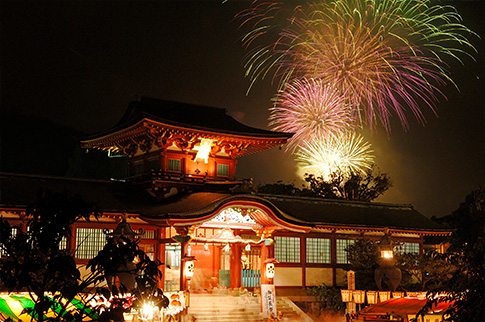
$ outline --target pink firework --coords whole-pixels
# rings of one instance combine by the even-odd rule
[[[423,107],[427,106],[434,112],[438,97],[444,96],[438,88],[448,82],[453,83],[443,60],[446,56],[459,60],[458,56],[467,54],[467,50],[475,50],[467,38],[472,32],[461,24],[461,18],[451,6],[433,6],[428,0],[332,0],[320,2],[294,11],[284,27],[273,42],[254,50],[246,64],[247,73],[253,82],[264,77],[270,73],[279,80],[282,88],[293,79],[303,77],[319,79],[326,84],[332,84],[346,94],[347,104],[352,108],[352,116],[359,120],[359,124],[367,124],[374,129],[380,124],[389,132],[391,117],[396,116],[403,128],[407,129],[409,113],[421,123],[425,122]],[[266,39],[271,34],[270,21],[281,23],[279,18],[284,16],[276,9],[266,16],[262,13],[262,3],[251,20],[256,28],[245,38],[246,44],[252,46],[257,38]],[[275,9],[267,4],[265,8]]]
[[[277,98],[276,96],[274,107],[270,108],[270,125],[273,130],[294,133],[294,135],[288,145],[288,149],[293,150],[299,145],[309,142],[315,137],[324,138],[336,137],[350,128],[353,121],[348,104],[346,104],[344,94],[331,85],[324,85],[321,80],[309,79],[303,78],[286,85],[284,89],[279,91]]]

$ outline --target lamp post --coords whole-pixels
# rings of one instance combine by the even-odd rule
[[[374,277],[379,290],[383,290],[384,283],[390,291],[395,291],[401,280],[402,276],[401,269],[394,267],[396,261],[393,250],[394,246],[387,226],[384,230],[384,235],[379,243],[380,257],[379,262],[379,267],[375,270]]]
[[[261,303],[262,313],[264,318],[269,318],[271,314],[277,317],[276,296],[275,291],[275,287],[273,281],[275,274],[275,263],[279,262],[274,258],[268,258],[262,262],[264,264],[264,268],[262,272],[261,285]]]

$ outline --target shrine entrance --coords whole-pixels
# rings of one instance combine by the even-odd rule
[[[231,200],[212,214],[191,222],[186,219],[178,221],[172,220],[172,228],[173,235],[168,236],[174,240],[184,240],[184,244],[177,248],[175,243],[166,244],[165,286],[170,287],[178,287],[183,276],[180,264],[176,261],[185,257],[195,260],[195,270],[190,280],[190,292],[222,292],[242,288],[250,289],[259,287],[266,278],[261,270],[266,260],[274,257],[273,242],[273,232],[278,231],[303,231],[300,227],[283,221],[274,215],[271,209],[259,202],[246,200]]]
[[[252,247],[248,249],[242,249],[240,258],[242,266],[241,269],[241,287],[251,288],[254,287],[259,287],[261,284],[261,247]]]

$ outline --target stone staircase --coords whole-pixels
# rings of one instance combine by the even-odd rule
[[[261,306],[259,297],[251,297],[205,294],[190,294],[190,306],[188,313],[196,318],[196,322],[260,322],[264,321],[261,314]],[[277,297],[277,309],[283,313],[283,319],[280,321],[292,321],[311,322],[313,321],[294,305],[291,301],[286,298]]]

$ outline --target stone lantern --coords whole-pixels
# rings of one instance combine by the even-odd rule
[[[112,289],[113,284],[115,277],[118,277],[120,284],[124,286],[126,290],[130,290],[134,288],[137,274],[136,269],[136,258],[132,261],[128,261],[119,267],[117,269],[116,275],[107,277],[107,283],[110,289]],[[117,245],[121,243],[126,245],[126,240],[131,241],[138,241],[143,233],[143,229],[139,229],[138,231],[134,231],[129,224],[126,219],[126,215],[123,215],[122,221],[119,223],[113,232],[109,232],[108,228],[103,230],[103,231],[108,237],[112,237]]]
[[[387,286],[390,291],[395,291],[401,280],[402,276],[401,270],[395,266],[396,260],[394,257],[393,247],[393,243],[391,237],[389,233],[389,229],[386,227],[384,230],[384,235],[379,243],[380,257],[379,262],[379,267],[375,271],[375,280],[379,290],[383,291],[383,283]]]

